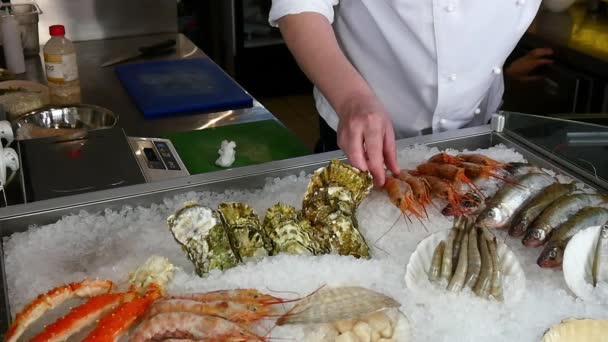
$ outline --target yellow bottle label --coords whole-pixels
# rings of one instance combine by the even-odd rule
[[[75,54],[58,55],[54,54],[46,54],[45,52],[44,56],[47,79],[49,82],[58,83],[70,82],[78,79],[78,72],[76,56]]]

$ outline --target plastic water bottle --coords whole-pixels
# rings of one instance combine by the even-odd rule
[[[14,16],[9,13],[8,9],[2,14],[1,21],[2,37],[3,47],[7,69],[11,72],[18,74],[24,73],[26,70],[22,43],[18,23]]]
[[[65,28],[61,25],[54,25],[50,27],[51,38],[45,45],[43,50],[48,84],[50,92],[51,103],[63,105],[76,104],[80,103],[81,99],[81,94],[76,53],[73,43],[65,37]]]

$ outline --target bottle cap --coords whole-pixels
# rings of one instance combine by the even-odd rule
[[[63,25],[53,25],[52,27],[51,25],[49,29],[51,37],[52,36],[64,36],[65,34],[65,29]]]

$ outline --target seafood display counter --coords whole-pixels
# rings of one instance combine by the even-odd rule
[[[608,228],[600,228],[608,220],[606,168],[601,166],[602,127],[511,113],[495,114],[491,125],[399,140],[398,156],[402,174],[389,176],[384,189],[372,188],[371,175],[349,167],[339,151],[169,180],[0,208],[1,264],[0,329],[6,340],[149,340],[182,339],[229,341],[265,341],[283,338],[298,341],[440,341],[445,340],[564,341],[568,332],[581,340],[591,340],[605,332],[608,297],[604,281],[608,279],[608,243]],[[534,124],[566,127],[564,132],[542,137]],[[583,138],[587,153],[565,153],[579,144]],[[562,324],[546,334],[547,329],[567,318],[586,318]]]

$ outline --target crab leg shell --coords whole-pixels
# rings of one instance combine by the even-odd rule
[[[15,318],[8,330],[5,337],[5,342],[16,342],[26,329],[30,325],[41,317],[46,312],[60,305],[66,301],[75,297],[82,298],[86,298],[110,292],[114,284],[109,280],[84,280],[77,283],[76,282],[54,288],[46,293],[40,295],[26,306]]]
[[[114,308],[124,302],[132,299],[136,295],[132,291],[125,293],[117,293],[103,294],[93,297],[85,303],[72,309],[69,313],[48,326],[39,334],[29,341],[31,342],[56,342],[65,341],[71,336],[83,328],[90,325],[109,312]]]

